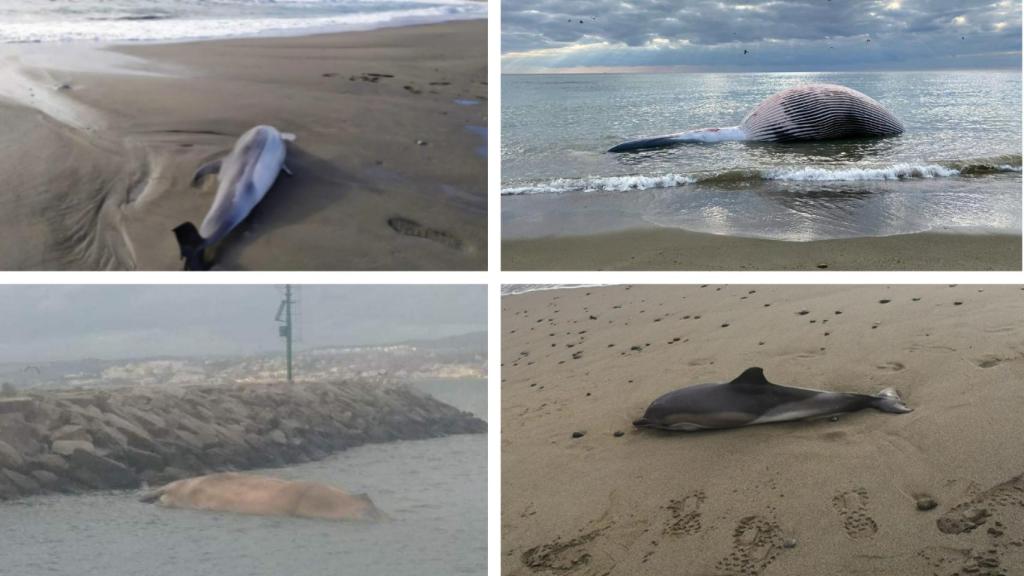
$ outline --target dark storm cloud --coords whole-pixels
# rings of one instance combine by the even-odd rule
[[[241,354],[280,348],[274,317],[282,296],[275,286],[134,286],[128,285],[0,286],[0,317],[4,318],[5,331],[0,337],[0,362],[30,362],[87,358],[124,358],[150,356]],[[348,286],[313,285],[299,287],[298,325],[303,347],[388,343],[411,339],[440,337],[486,329],[486,289],[476,286]]]
[[[883,66],[920,65],[936,66],[981,65],[1005,66],[1019,60],[1021,23],[1019,1],[908,0],[898,1],[786,0],[762,2],[738,2],[638,0],[503,0],[502,5],[503,48],[505,72],[528,67],[623,66],[726,66],[743,68],[856,66],[858,62]]]

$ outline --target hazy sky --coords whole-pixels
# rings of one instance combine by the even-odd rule
[[[274,318],[283,295],[277,286],[243,286],[57,285],[32,286],[0,285],[0,316],[4,330],[0,338],[0,362],[34,362],[91,358],[124,358],[171,355],[240,354],[282,348]],[[332,286],[312,285],[299,287],[299,333],[303,337],[299,349],[334,344],[369,344],[454,335],[486,329],[486,289],[482,286]]]
[[[740,2],[699,0],[502,0],[502,70],[506,73],[593,71],[692,71],[845,70],[1021,67],[1021,0],[851,0],[785,0]]]

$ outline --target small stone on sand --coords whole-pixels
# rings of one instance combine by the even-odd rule
[[[572,433],[572,438],[579,438],[583,437],[585,433],[583,432],[577,431]]]
[[[785,539],[783,542],[783,547],[789,549],[796,547],[797,543],[796,539],[790,538],[789,539]]]
[[[937,503],[934,499],[930,497],[925,496],[917,498],[916,505],[917,509],[921,511],[926,511],[931,510],[937,507]]]
[[[613,434],[613,436],[618,437],[622,437],[624,434],[624,432],[620,431],[615,431]]]

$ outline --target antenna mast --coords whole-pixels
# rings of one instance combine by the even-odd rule
[[[285,286],[285,297],[279,307],[275,320],[284,324],[279,327],[279,336],[285,338],[286,344],[287,379],[288,383],[293,383],[293,352],[292,348],[293,334],[293,329],[292,306],[295,302],[292,298],[292,286],[289,284]]]

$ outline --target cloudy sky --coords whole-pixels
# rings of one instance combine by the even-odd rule
[[[502,0],[502,69],[504,73],[635,71],[792,71],[963,68],[1017,68],[1021,66],[1021,0],[786,0],[741,2],[698,0]]]
[[[0,286],[0,315],[5,330],[0,335],[0,362],[36,362],[90,358],[113,359],[151,356],[240,354],[282,349],[274,318],[283,294],[275,286],[127,286],[123,285],[17,286]],[[486,329],[486,288],[481,286],[312,286],[299,287],[299,320],[300,348],[330,345],[387,343],[411,339],[443,337]]]

